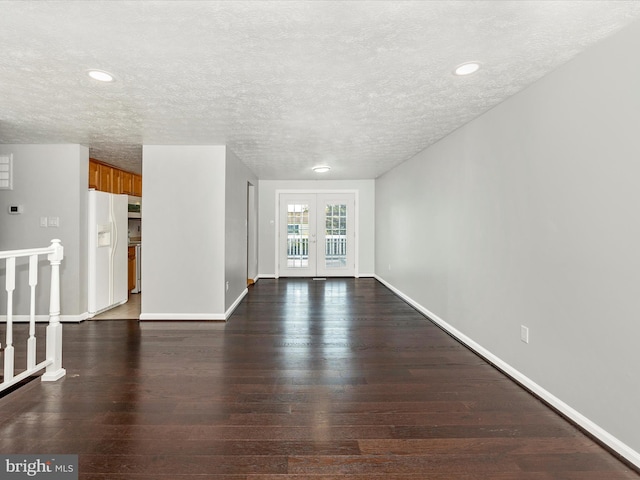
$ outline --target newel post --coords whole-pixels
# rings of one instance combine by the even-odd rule
[[[59,239],[53,239],[51,246],[52,252],[47,256],[51,266],[51,276],[49,324],[46,331],[46,356],[52,363],[46,367],[46,371],[42,376],[42,381],[56,381],[65,375],[66,371],[62,367],[62,325],[60,321],[60,264],[63,258],[63,247]]]

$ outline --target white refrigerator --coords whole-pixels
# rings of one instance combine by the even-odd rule
[[[88,222],[89,226],[88,259],[89,272],[88,281],[88,312],[91,317],[103,311],[124,303],[128,300],[128,195],[117,195],[99,191],[89,190],[88,195]]]

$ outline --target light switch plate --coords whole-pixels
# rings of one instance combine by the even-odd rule
[[[529,343],[529,328],[523,325],[521,325],[521,340],[525,343]]]

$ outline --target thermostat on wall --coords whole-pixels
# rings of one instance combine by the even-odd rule
[[[10,205],[8,208],[10,214],[21,214],[24,212],[24,208],[23,205]]]

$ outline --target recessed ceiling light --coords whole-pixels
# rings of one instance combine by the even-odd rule
[[[467,62],[455,67],[454,74],[459,76],[463,76],[472,74],[479,70],[480,66],[479,62]]]
[[[317,173],[324,173],[328,172],[331,168],[330,167],[325,165],[320,165],[322,166],[316,166],[312,168],[313,171]]]
[[[113,82],[115,79],[113,75],[105,71],[99,70],[90,70],[86,73],[95,80],[103,82]]]

